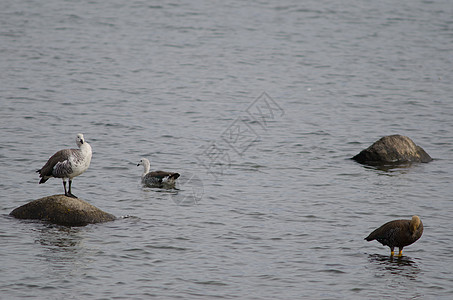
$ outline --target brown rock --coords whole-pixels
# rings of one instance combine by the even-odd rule
[[[12,216],[19,219],[37,219],[50,222],[56,224],[68,226],[84,226],[88,224],[111,221],[115,220],[115,216],[105,212],[90,204],[78,198],[68,197],[64,195],[53,195],[32,201],[13,210],[10,214]]]
[[[421,162],[425,163],[433,160],[421,147],[416,145],[410,138],[400,135],[392,135],[381,138],[369,147],[352,158],[358,162],[364,164],[376,165],[383,164],[396,164],[416,162]]]

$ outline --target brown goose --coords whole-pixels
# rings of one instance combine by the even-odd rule
[[[414,215],[411,220],[394,220],[386,223],[375,230],[364,239],[368,241],[376,240],[385,246],[386,245],[390,247],[392,257],[394,254],[394,248],[397,247],[399,248],[399,252],[398,256],[402,256],[402,251],[403,247],[410,245],[416,241],[422,236],[423,230],[423,224],[418,216]]]
[[[179,173],[163,171],[156,171],[150,172],[150,163],[148,159],[142,158],[136,166],[144,165],[144,172],[141,177],[143,184],[148,186],[157,187],[171,187],[175,185],[175,181],[180,175]]]
[[[76,196],[71,193],[71,186],[73,178],[80,175],[88,169],[92,155],[92,150],[90,145],[86,142],[85,142],[83,134],[78,133],[76,139],[76,143],[79,149],[68,149],[60,150],[50,157],[46,164],[42,168],[36,171],[40,174],[41,179],[38,184],[45,183],[50,177],[62,178],[63,182],[64,190],[66,196],[77,198]],[[69,191],[66,190],[66,180],[69,179]]]

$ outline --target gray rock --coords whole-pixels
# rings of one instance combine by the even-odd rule
[[[60,225],[71,226],[84,226],[88,224],[111,221],[115,220],[115,216],[105,212],[90,204],[78,198],[74,198],[63,195],[53,195],[32,201],[13,210],[10,214],[12,216],[19,219],[37,219]]]
[[[400,135],[391,135],[383,137],[366,149],[363,150],[355,156],[352,159],[360,163],[372,165],[389,164],[400,164],[416,162],[421,162],[425,163],[433,160],[421,147],[416,145],[410,138]]]

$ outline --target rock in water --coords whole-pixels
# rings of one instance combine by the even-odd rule
[[[421,162],[425,163],[433,160],[421,147],[416,145],[410,138],[400,135],[391,135],[383,137],[366,149],[363,150],[355,156],[352,159],[360,163],[373,165],[386,164],[395,164],[417,162]]]
[[[32,201],[13,210],[10,214],[12,216],[19,219],[37,219],[60,225],[71,226],[84,226],[88,224],[111,221],[115,220],[115,216],[105,212],[90,204],[78,198],[69,197],[64,195],[53,195]]]

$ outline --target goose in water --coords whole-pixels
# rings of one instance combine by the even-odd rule
[[[39,184],[45,183],[50,177],[61,178],[62,177],[65,195],[70,197],[77,198],[76,196],[71,193],[71,186],[73,178],[80,175],[86,171],[90,165],[92,154],[91,146],[84,140],[83,134],[78,133],[76,139],[76,143],[79,149],[68,149],[60,150],[50,157],[46,164],[42,168],[36,171],[40,174],[41,181],[40,179]],[[69,179],[69,191],[66,190],[66,180]]]
[[[149,186],[156,187],[170,187],[174,186],[176,179],[181,175],[178,173],[163,171],[156,171],[150,172],[150,163],[148,159],[142,158],[137,165],[138,166],[143,165],[144,171],[141,176],[142,184]]]
[[[418,240],[422,236],[423,230],[423,224],[418,216],[413,216],[411,220],[394,220],[386,223],[381,226],[375,230],[364,239],[368,241],[376,240],[385,246],[389,246],[391,251],[391,256],[394,256],[394,247],[399,247],[399,252],[398,256],[402,256],[403,247],[410,245]]]

